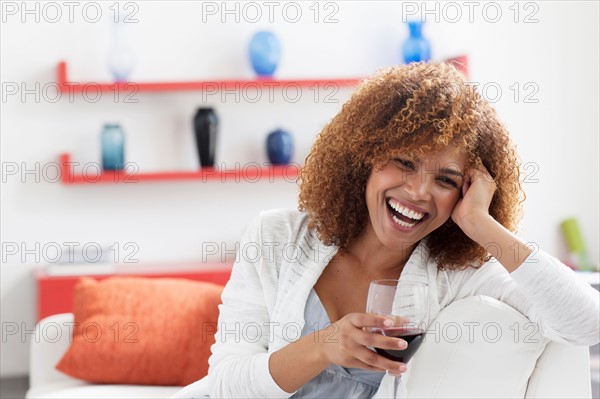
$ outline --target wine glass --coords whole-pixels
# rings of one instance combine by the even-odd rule
[[[386,328],[371,328],[370,331],[379,333],[386,336],[400,337],[406,341],[408,345],[406,349],[400,350],[375,348],[377,353],[389,359],[406,363],[410,360],[422,343],[427,327],[429,316],[428,287],[426,283],[403,280],[385,279],[372,281],[369,287],[366,312],[388,316],[397,321],[394,326]],[[398,398],[398,388],[400,384],[400,376],[394,376],[394,397]]]

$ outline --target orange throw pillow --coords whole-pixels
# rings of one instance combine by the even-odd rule
[[[58,370],[73,377],[96,383],[108,383],[154,385],[187,385],[205,376],[208,371],[208,360],[218,318],[218,307],[223,287],[212,283],[173,278],[111,277],[101,282],[85,276],[76,285],[74,293],[74,312],[73,340],[68,350],[56,366]]]

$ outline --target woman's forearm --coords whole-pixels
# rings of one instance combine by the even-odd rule
[[[323,335],[323,331],[317,331],[317,332],[307,335],[296,341],[273,353],[269,359],[269,370],[273,379],[279,386],[283,390],[290,393],[297,390],[329,366],[329,362],[325,358],[321,349],[322,342],[319,337]]]
[[[532,253],[532,249],[524,242],[491,217],[492,216],[486,215],[466,224],[465,233],[472,239],[485,248],[506,268],[509,273],[517,269],[527,258]]]

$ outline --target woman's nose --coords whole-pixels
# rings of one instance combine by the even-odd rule
[[[433,179],[430,179],[420,173],[416,173],[406,176],[405,185],[405,191],[412,197],[410,198],[416,201],[419,200],[427,200],[431,199],[431,186],[433,183]]]

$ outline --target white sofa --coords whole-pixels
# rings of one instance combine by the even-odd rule
[[[475,296],[458,301],[445,308],[431,326],[423,344],[409,365],[409,370],[403,377],[409,397],[414,398],[484,397],[521,398],[591,398],[589,351],[587,347],[579,347],[549,342],[541,337],[533,325],[522,315],[507,305],[489,297]],[[69,377],[53,368],[68,347],[71,338],[67,327],[73,320],[72,314],[58,314],[40,321],[36,329],[36,338],[32,343],[30,359],[30,388],[25,398],[166,398],[178,392],[177,397],[188,397],[185,391],[177,392],[183,387],[92,384]],[[379,397],[391,397],[391,393],[381,389]],[[60,336],[53,331],[60,329]]]

